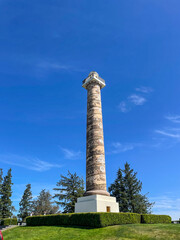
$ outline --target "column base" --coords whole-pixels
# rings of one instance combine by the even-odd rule
[[[91,195],[89,196],[81,197],[77,199],[77,203],[75,205],[75,213],[90,212],[119,212],[119,203],[116,202],[116,198],[115,197],[99,195]]]
[[[110,195],[107,191],[103,190],[88,190],[90,191],[86,191],[84,194],[84,196],[97,195],[99,195],[110,196]]]

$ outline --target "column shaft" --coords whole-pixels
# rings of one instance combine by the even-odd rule
[[[87,105],[87,132],[86,155],[86,191],[85,195],[90,195],[95,194],[106,195],[110,196],[106,189],[106,183],[105,160],[104,143],[103,130],[102,113],[101,100],[101,90],[100,85],[96,82],[91,82],[87,87],[88,94]]]

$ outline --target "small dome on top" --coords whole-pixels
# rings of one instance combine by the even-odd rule
[[[94,75],[98,77],[99,77],[99,74],[97,72],[93,71],[92,70],[89,74],[89,76]]]

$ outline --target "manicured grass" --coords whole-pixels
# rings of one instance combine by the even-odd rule
[[[3,232],[4,240],[46,240],[44,239],[51,240],[57,240],[61,239],[66,240],[74,239],[83,240],[127,240],[131,239],[136,240],[180,240],[180,224],[154,224],[150,225],[142,224],[135,224],[131,225],[126,225],[112,226],[104,228],[93,229],[74,227],[42,227],[44,226],[38,227],[19,227]]]

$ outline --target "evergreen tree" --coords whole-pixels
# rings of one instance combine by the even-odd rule
[[[49,192],[44,189],[40,192],[40,193],[36,200],[33,201],[33,214],[35,215],[39,215],[54,214],[58,212],[59,208],[57,205],[54,205],[54,202],[50,201],[52,200],[52,196]]]
[[[143,195],[141,194],[137,194],[135,200],[135,205],[134,212],[137,213],[146,214],[150,214],[151,212],[151,208],[153,207],[154,203],[155,202],[151,203],[150,203],[148,198],[147,195],[148,194]]]
[[[0,220],[2,217],[2,189],[3,175],[3,171],[4,170],[0,169]]]
[[[60,205],[64,208],[64,213],[73,213],[75,209],[75,204],[77,200],[78,197],[82,197],[85,191],[84,188],[84,182],[83,178],[81,178],[75,173],[73,174],[68,171],[67,177],[62,175],[60,181],[55,185],[58,187],[53,189],[58,192],[58,193],[54,195],[54,198],[59,199],[55,202]]]
[[[109,189],[108,189],[112,196],[116,197],[116,199],[119,204],[119,211],[122,212],[128,212],[128,205],[127,194],[125,190],[125,185],[123,177],[122,171],[119,167],[119,169],[117,173],[117,177],[114,182],[114,183],[110,185]]]
[[[135,207],[137,200],[137,198],[142,189],[142,183],[141,181],[137,179],[136,174],[137,176],[137,172],[133,172],[135,171],[129,167],[131,166],[126,162],[124,171],[124,178],[125,188],[126,190],[128,203],[129,207],[129,211],[131,212],[135,212]]]
[[[112,195],[112,196],[116,197],[118,202],[119,202],[120,208],[119,206],[120,211],[124,212],[145,213],[150,213],[152,207],[154,203],[150,203],[147,197],[147,193],[146,195],[141,194],[142,188],[142,183],[141,181],[137,179],[137,172],[133,172],[135,171],[129,167],[131,166],[127,162],[125,165],[125,169],[123,170],[119,169],[117,175],[117,177],[114,183],[110,186],[109,190]]]
[[[32,211],[32,199],[31,184],[27,184],[21,200],[19,204],[20,207],[18,217],[22,219],[23,221],[28,215],[29,217]]]
[[[12,180],[11,169],[9,169],[7,174],[4,178],[2,185],[2,195],[1,199],[2,207],[2,217],[4,218],[8,218],[12,216],[12,212],[16,210],[15,209],[12,205],[11,197],[12,195],[12,184],[13,186]]]

